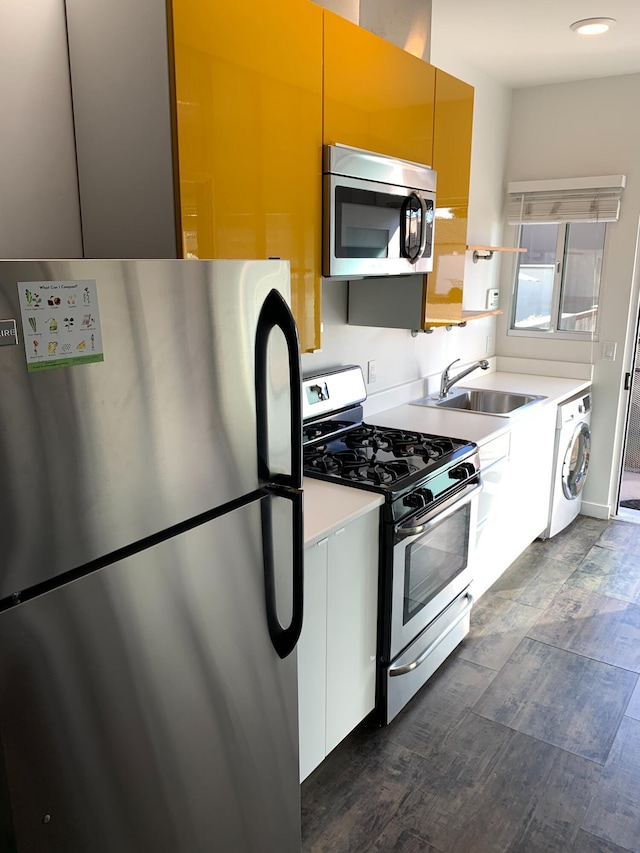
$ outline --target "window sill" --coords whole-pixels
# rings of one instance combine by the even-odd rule
[[[551,331],[540,331],[510,328],[507,332],[507,336],[518,337],[543,339],[547,340],[570,341],[589,343],[597,342],[599,339],[596,333],[583,332]]]

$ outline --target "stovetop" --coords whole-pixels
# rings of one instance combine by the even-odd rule
[[[305,426],[305,438],[307,442],[304,449],[304,471],[307,475],[330,481],[343,483],[383,493],[390,499],[408,488],[420,485],[437,472],[454,467],[477,449],[473,443],[464,440],[366,424],[355,426],[346,421],[338,423],[338,427],[347,430],[338,435],[323,439],[323,433],[335,433],[336,421],[324,421]],[[315,436],[310,427],[318,429]]]

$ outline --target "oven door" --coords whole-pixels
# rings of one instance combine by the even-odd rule
[[[323,274],[330,277],[377,276],[430,272],[432,268],[432,253],[435,192],[392,185],[374,181],[331,174],[324,174],[324,241]]]
[[[423,516],[415,517],[395,527],[392,571],[390,652],[388,660],[392,661],[466,589],[473,579],[474,558],[478,507],[480,486],[474,482],[446,502]]]

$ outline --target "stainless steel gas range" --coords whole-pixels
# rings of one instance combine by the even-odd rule
[[[361,367],[350,366],[303,379],[303,434],[305,475],[384,494],[380,545],[377,697],[376,711],[381,723],[389,723],[463,639],[469,629],[469,616],[473,601],[468,589],[473,577],[477,502],[480,489],[479,457],[476,444],[465,440],[365,424],[361,405],[367,397]]]

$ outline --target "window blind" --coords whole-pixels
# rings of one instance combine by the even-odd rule
[[[509,224],[534,223],[552,223],[564,221],[605,222],[617,221],[619,217],[621,196],[625,183],[625,176],[619,175],[597,178],[587,178],[569,179],[565,182],[559,181],[522,182],[510,184],[507,208],[507,217]]]

